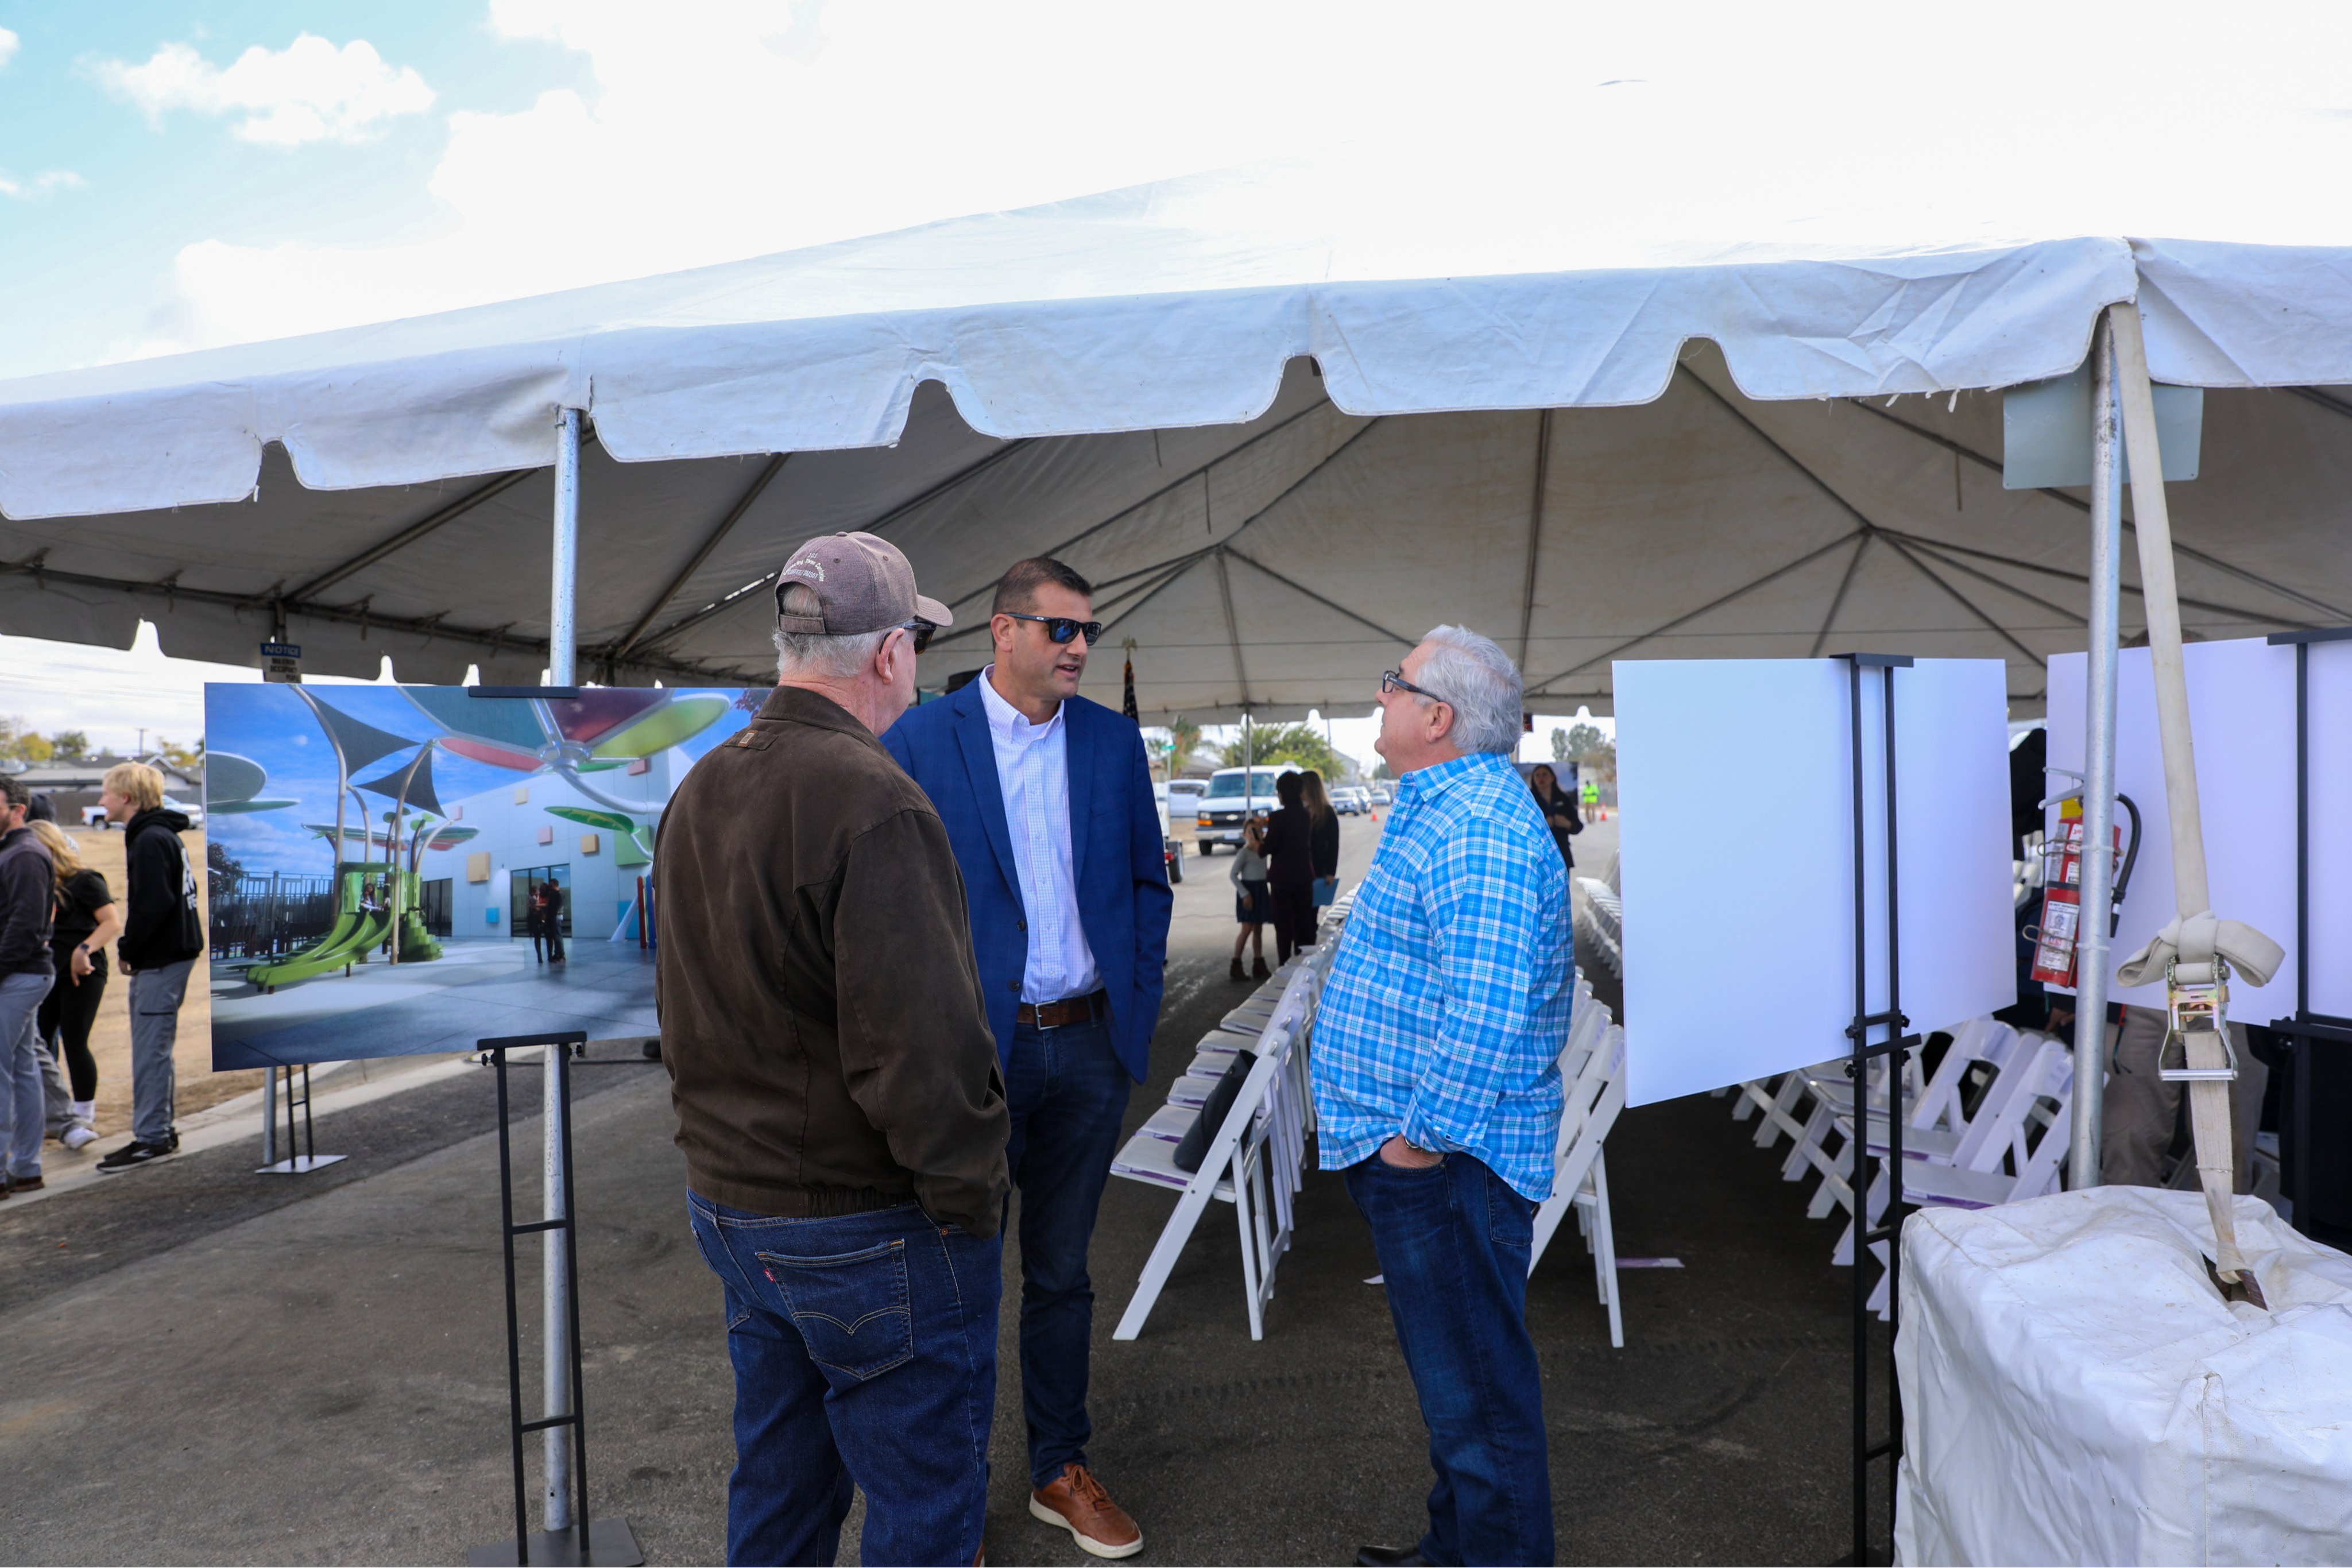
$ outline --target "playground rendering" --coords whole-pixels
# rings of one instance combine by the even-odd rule
[[[674,785],[697,758],[749,722],[760,692],[589,687],[575,697],[480,697],[467,687],[220,685],[207,687],[208,855],[214,1061],[216,1070],[466,1049],[475,1038],[549,1027],[614,1034],[652,1030],[652,950],[659,931],[648,892],[654,831]]]

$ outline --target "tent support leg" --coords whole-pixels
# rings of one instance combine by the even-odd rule
[[[2076,1066],[2066,1185],[2075,1191],[2100,1185],[2106,1012],[2111,959],[2109,914],[2112,897],[2121,547],[2122,465],[2116,409],[2111,321],[2103,314],[2095,334],[2093,351],[2093,460],[2084,821],[2075,1031]]]
[[[566,408],[561,413],[555,465],[549,684],[567,687],[576,683],[576,589],[581,410]],[[554,1228],[543,1235],[543,1415],[551,1418],[572,1415],[570,1271],[566,1250],[571,1246],[571,1231]],[[565,1161],[568,1103],[563,1045],[548,1044],[543,1072],[543,1218],[569,1218]],[[567,1427],[545,1429],[543,1481],[544,1527],[550,1533],[573,1525],[572,1443]]]

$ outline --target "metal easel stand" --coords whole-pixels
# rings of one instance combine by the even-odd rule
[[[1899,1314],[1899,1236],[1903,1217],[1902,1081],[1908,1052],[1922,1038],[1905,1033],[1909,1021],[1900,1009],[1899,906],[1897,864],[1897,778],[1895,719],[1895,670],[1913,664],[1909,655],[1849,653],[1849,662],[1853,875],[1854,1014],[1847,1030],[1854,1106],[1853,1184],[1855,1239],[1853,1288],[1853,1563],[1869,1563],[1869,1469],[1879,1457],[1890,1459],[1889,1531],[1883,1561],[1893,1562],[1894,1474],[1903,1449],[1899,1387],[1891,1363],[1886,1375],[1888,1437],[1875,1445],[1869,1440],[1870,1247],[1882,1240],[1889,1245],[1886,1275],[1890,1332]],[[1875,1014],[1868,1009],[1869,888],[1866,863],[1864,669],[1877,669],[1882,679],[1881,744],[1884,758],[1886,1008]],[[1867,1226],[1868,1193],[1874,1182],[1869,1166],[1869,1064],[1879,1056],[1888,1058],[1887,1152],[1876,1164],[1889,1183],[1885,1221],[1875,1228]]]
[[[2294,1228],[2309,1236],[2314,1221],[2311,1193],[2312,1142],[2311,1110],[2312,1054],[2320,1045],[2352,1046],[2352,1018],[2315,1012],[2310,1008],[2310,874],[2309,658],[2313,643],[2352,640],[2352,626],[2274,633],[2266,640],[2273,645],[2294,644],[2296,663],[2296,952],[2298,956],[2296,1009],[2292,1019],[2273,1019],[2269,1028],[2294,1041],[2289,1129],[2292,1138],[2293,1170],[2288,1183]]]
[[[308,1063],[268,1068],[265,1096],[264,1165],[255,1174],[291,1175],[304,1174],[348,1158],[341,1155],[320,1155],[316,1153]],[[286,1158],[278,1158],[276,1116],[278,1075],[281,1071],[286,1077]],[[298,1103],[301,1111],[300,1135],[298,1140],[295,1113]],[[299,1098],[296,1090],[296,1073],[300,1073]]]
[[[510,1564],[608,1564],[634,1568],[645,1559],[625,1517],[593,1520],[590,1514],[585,1457],[583,1378],[580,1340],[569,1086],[572,1051],[586,1042],[583,1030],[480,1040],[477,1047],[496,1067],[515,1537],[469,1551],[467,1561],[478,1568]],[[536,1222],[515,1223],[507,1052],[529,1047],[544,1047],[548,1217]],[[534,1233],[550,1240],[546,1282],[547,1416],[529,1422],[523,1418],[515,1239]],[[530,1531],[523,1438],[530,1432],[548,1433],[548,1529]]]

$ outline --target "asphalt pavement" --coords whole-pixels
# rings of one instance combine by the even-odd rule
[[[0,1552],[18,1563],[446,1563],[511,1532],[492,1075],[478,1069],[322,1118],[318,1145],[352,1157],[310,1178],[255,1176],[255,1149],[216,1147],[0,1216]],[[1628,1112],[1608,1145],[1621,1254],[1682,1265],[1624,1270],[1626,1347],[1611,1349],[1589,1260],[1569,1229],[1531,1280],[1528,1312],[1542,1360],[1562,1562],[1829,1562],[1847,1550],[1848,1275],[1827,1265],[1836,1226],[1803,1218],[1803,1195],[1711,1098]],[[1109,1339],[1173,1195],[1114,1180],[1097,1231],[1093,1463],[1147,1532],[1142,1563],[1346,1563],[1360,1542],[1413,1541],[1429,1478],[1423,1434],[1363,1228],[1335,1175],[1310,1175],[1263,1342],[1248,1339],[1230,1209],[1212,1210],[1139,1342]],[[720,1560],[731,1389],[716,1286],[689,1241],[666,1077],[610,1045],[580,1074],[576,1126],[592,1490],[596,1512],[626,1514],[653,1563]],[[1245,991],[1223,977],[1232,932],[1228,860],[1188,857],[1150,1082],[1133,1096],[1130,1124],[1150,1113],[1205,1030]],[[988,1552],[998,1563],[1089,1561],[1025,1513],[1014,1326],[1006,1311]],[[1360,875],[1377,829],[1349,819],[1343,870]],[[1596,874],[1612,847],[1596,831],[1577,842]],[[1017,1300],[1017,1243],[1007,1247],[1008,1303]],[[526,1301],[538,1288],[535,1248],[525,1253]],[[516,1120],[527,1167],[537,1124]]]

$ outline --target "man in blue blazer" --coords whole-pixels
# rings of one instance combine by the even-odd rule
[[[1039,557],[1015,563],[997,584],[990,624],[995,662],[954,695],[909,710],[883,736],[884,744],[929,796],[945,826],[963,875],[978,967],[1003,1068],[1012,1120],[1007,1162],[1021,1194],[1021,1359],[1034,1517],[1070,1530],[1080,1546],[1097,1556],[1126,1557],[1141,1549],[1141,1532],[1087,1467],[1087,1393],[1093,1293],[1087,1268],[1088,1244],[1132,1084],[1143,1079],[1161,996],[1172,897],[1166,879],[1160,820],[1136,723],[1075,694],[1100,624],[1092,620],[1090,584],[1065,563]]]

